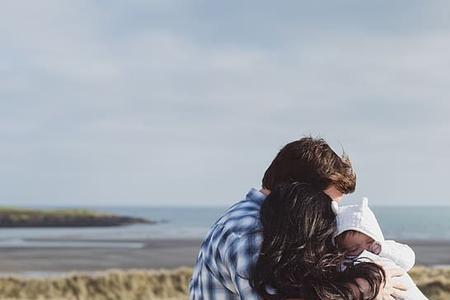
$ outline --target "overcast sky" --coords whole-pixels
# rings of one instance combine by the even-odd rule
[[[446,1],[235,1],[62,1],[2,1],[0,23],[0,205],[229,205],[243,197],[250,187],[258,187],[265,169],[282,145],[306,134],[325,137],[339,153],[342,145],[351,158],[358,176],[357,191],[352,197],[368,196],[374,205],[450,205],[448,185],[450,164],[450,2]]]

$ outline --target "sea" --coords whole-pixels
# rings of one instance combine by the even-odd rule
[[[151,239],[202,239],[210,227],[223,213],[228,207],[176,207],[96,206],[87,208],[96,211],[128,216],[140,217],[156,221],[156,224],[141,224],[113,227],[67,228],[0,228],[0,248],[54,247],[113,247],[139,248],[143,246],[142,240]],[[450,207],[405,207],[399,206],[391,207],[372,207],[387,239],[403,240],[450,241]],[[54,208],[64,208],[62,207],[50,207]]]

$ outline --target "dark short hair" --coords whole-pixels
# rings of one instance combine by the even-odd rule
[[[262,186],[267,189],[272,190],[279,184],[283,183],[302,182],[310,183],[320,190],[324,190],[331,185],[335,185],[338,190],[346,194],[351,193],[355,190],[356,184],[356,176],[354,172],[348,156],[344,153],[340,156],[334,152],[324,139],[320,138],[304,137],[299,140],[289,143],[282,148],[279,152],[266,171],[262,180]]]

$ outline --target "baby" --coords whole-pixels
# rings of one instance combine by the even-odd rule
[[[338,206],[334,202],[333,207],[337,216],[337,230],[334,241],[337,246],[346,251],[347,257],[347,261],[343,263],[342,269],[348,263],[358,260],[368,260],[375,261],[384,265],[398,266],[402,268],[407,272],[414,266],[415,260],[415,253],[409,246],[390,240],[385,240],[381,229],[373,212],[368,206],[368,202],[367,198],[363,198],[360,203],[354,205]],[[406,296],[405,300],[428,300],[416,286],[409,275],[406,273],[399,278],[407,288]]]

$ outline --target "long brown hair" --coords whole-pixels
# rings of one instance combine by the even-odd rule
[[[263,299],[303,298],[310,300],[325,299],[329,300],[342,299],[375,299],[384,280],[384,270],[374,263],[362,262],[349,267],[340,273],[339,268],[344,255],[333,245],[332,238],[336,228],[335,216],[331,207],[331,198],[310,184],[296,182],[291,184],[282,184],[276,187],[264,201],[261,208],[260,215],[263,231],[263,240],[259,256],[256,265],[251,271],[250,282],[252,286]],[[350,286],[359,287],[355,279],[359,278],[365,279],[369,284],[369,290],[357,295]]]

